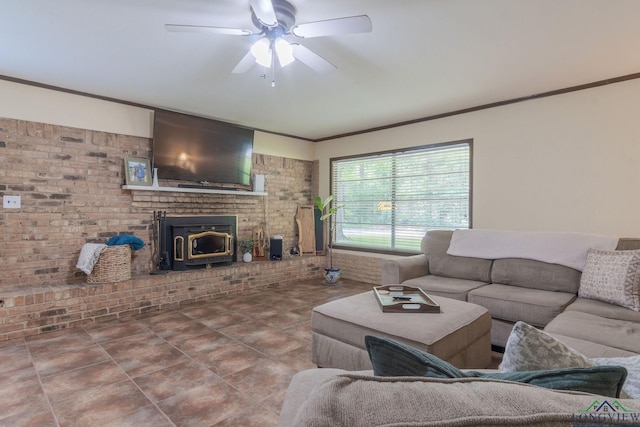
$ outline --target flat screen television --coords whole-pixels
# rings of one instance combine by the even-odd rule
[[[158,178],[196,182],[206,185],[220,183],[250,185],[254,131],[214,120],[162,110],[156,110],[154,116],[153,147],[153,168],[157,168]]]

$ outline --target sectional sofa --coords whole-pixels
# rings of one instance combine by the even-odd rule
[[[608,301],[606,291],[600,296],[598,277],[608,271],[606,263],[613,260],[612,268],[620,267],[616,255],[625,255],[633,253],[619,251],[640,249],[640,239],[634,238],[621,239],[571,233],[536,233],[483,230],[438,230],[428,232],[423,238],[419,255],[389,259],[382,264],[382,284],[401,284],[421,288],[431,294],[470,302],[486,307],[492,316],[491,343],[496,346],[504,347],[514,323],[520,320],[542,329],[589,357],[614,357],[640,354],[640,312]],[[626,269],[636,293],[630,297],[638,304],[638,279],[640,272],[637,259]],[[592,279],[588,284],[587,274]]]
[[[522,321],[534,326],[533,331],[542,330],[556,339],[590,358],[635,356],[640,354],[640,251],[640,239],[627,239],[558,233],[528,233],[470,230],[464,231],[430,231],[423,237],[420,255],[389,259],[382,264],[382,284],[402,284],[421,288],[431,294],[474,303],[486,307],[492,316],[491,340],[494,345],[504,348],[515,323]],[[553,426],[606,424],[614,420],[622,425],[636,425],[640,417],[640,399],[612,398],[581,392],[554,390],[515,382],[484,378],[379,377],[368,371],[351,372],[327,368],[302,371],[295,375],[288,390],[280,414],[279,426],[336,426],[407,425],[434,426],[501,425]],[[539,364],[554,363],[552,354],[544,354],[546,350],[535,342],[529,356]],[[619,301],[604,290],[608,283],[618,283],[615,294],[624,294],[628,300]],[[636,367],[632,381],[637,381],[639,372]]]

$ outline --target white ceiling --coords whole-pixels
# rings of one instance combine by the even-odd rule
[[[250,37],[192,33],[171,33],[164,30],[165,23],[252,28],[248,0],[0,0],[0,75],[106,97],[218,119],[258,129],[315,140],[343,134],[640,72],[640,0],[291,0],[299,23],[363,14],[371,18],[374,32],[308,39],[299,42],[337,66],[337,70],[329,74],[319,74],[297,61],[276,73],[276,88],[259,76],[265,72],[258,64],[244,75],[230,72],[250,48]]]

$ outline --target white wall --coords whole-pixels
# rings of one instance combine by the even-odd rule
[[[256,131],[254,137],[254,152],[261,154],[271,155],[276,156],[301,160],[315,160],[315,144],[311,142],[277,135],[264,132]]]
[[[153,129],[153,110],[105,101],[85,96],[71,94],[8,81],[0,80],[0,117],[38,122],[120,134],[151,138]],[[304,160],[315,160],[314,144],[310,142],[256,131],[254,142],[254,152],[264,154]]]
[[[142,137],[150,137],[153,129],[153,111],[149,110],[72,94],[6,81],[0,79],[0,117],[45,123]]]
[[[473,208],[473,224],[475,228],[495,228],[499,229],[577,231],[640,237],[640,200],[637,189],[640,183],[640,80],[632,80],[598,88],[504,106],[447,118],[314,144],[309,142],[256,131],[254,152],[304,160],[320,160],[321,195],[329,194],[329,158],[469,138],[474,139]],[[0,117],[20,119],[146,137],[151,135],[153,113],[149,110],[0,80]]]
[[[315,151],[320,163],[320,193],[329,194],[329,158],[469,138],[474,139],[473,178],[473,227],[478,228],[585,232],[640,237],[640,198],[638,192],[640,179],[640,80],[633,80],[586,90],[529,101],[412,125],[318,143]]]

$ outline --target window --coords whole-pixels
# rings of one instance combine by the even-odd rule
[[[470,228],[471,185],[470,180],[472,140],[462,141],[411,148],[400,151],[369,154],[355,157],[332,159],[331,164],[332,193],[336,198],[333,205],[339,207],[332,229],[333,246],[337,248],[371,250],[382,252],[415,252],[420,250],[421,239],[428,230]]]

